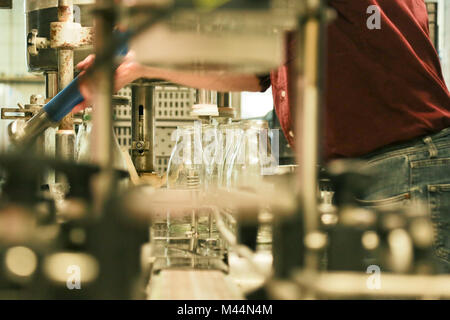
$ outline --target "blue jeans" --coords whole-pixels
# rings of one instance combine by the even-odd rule
[[[450,127],[438,133],[416,139],[409,142],[383,148],[366,156],[362,157],[377,174],[376,179],[371,185],[363,201],[367,206],[378,206],[386,204],[405,203],[414,203],[418,200],[425,204],[434,226],[434,252],[444,272],[450,272]]]

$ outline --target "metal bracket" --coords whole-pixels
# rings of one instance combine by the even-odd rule
[[[132,144],[132,150],[139,151],[137,152],[142,152],[150,150],[150,143],[147,141],[133,141]]]
[[[40,49],[44,49],[49,47],[49,43],[50,43],[48,39],[44,37],[38,37],[38,30],[36,29],[32,29],[32,30],[27,36],[27,50],[30,55],[34,56],[38,55]]]
[[[8,120],[14,120],[21,119],[26,120],[30,119],[33,115],[33,111],[17,108],[1,108],[1,119]],[[13,115],[7,115],[9,114],[15,114]]]
[[[74,49],[82,46],[93,45],[93,28],[89,27],[82,27],[79,23],[69,22],[53,22],[50,24],[51,32],[50,47],[55,48]]]

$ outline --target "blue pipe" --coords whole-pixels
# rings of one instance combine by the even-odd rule
[[[53,122],[58,123],[68,114],[73,110],[75,106],[84,101],[84,98],[81,93],[79,89],[78,76],[73,79],[73,80],[69,85],[62,90],[43,107],[43,110],[47,113],[47,117]],[[118,48],[116,52],[117,56],[125,56],[128,51],[128,47],[126,44]],[[121,33],[117,32],[115,34],[119,41],[128,40],[130,33]]]
[[[58,122],[62,120],[66,115],[70,113],[73,108],[80,103],[84,101],[84,98],[81,93],[79,89],[78,82],[78,75],[70,84],[61,91],[45,105],[43,109],[47,114],[48,118],[53,122]]]

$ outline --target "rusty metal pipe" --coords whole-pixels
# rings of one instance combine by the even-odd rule
[[[59,125],[56,135],[55,155],[57,159],[63,159],[69,161],[75,160],[75,135],[72,112],[70,113],[62,119]],[[70,45],[64,46],[64,44],[58,47],[58,91],[61,91],[70,84],[74,77],[74,58],[73,49]],[[67,24],[72,23],[74,18],[73,13],[73,0],[58,0],[58,22]],[[60,182],[64,179],[59,175],[56,175],[56,182]]]
[[[63,90],[73,80],[74,74],[73,70],[74,66],[73,57],[73,50],[69,49],[58,49],[58,85],[59,91]],[[72,113],[70,113],[64,117],[59,126],[59,130],[73,130],[73,118]]]
[[[61,22],[73,22],[73,0],[58,0],[58,21]]]
[[[60,91],[70,84],[74,77],[74,68],[73,49],[68,47],[66,48],[63,47],[58,49],[58,91]],[[73,22],[73,0],[58,0],[58,22]],[[61,122],[59,126],[59,130],[73,130],[73,117],[70,112]]]

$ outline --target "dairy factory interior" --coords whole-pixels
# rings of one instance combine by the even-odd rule
[[[446,143],[450,121],[450,98],[446,84],[450,84],[450,1],[359,0],[354,8],[350,1],[298,0],[0,0],[0,299],[133,299],[156,300],[450,299],[450,140]],[[391,69],[389,59],[400,61]],[[351,109],[356,100],[361,109]],[[355,135],[347,139],[349,129]]]

